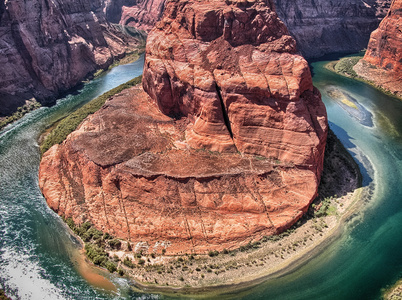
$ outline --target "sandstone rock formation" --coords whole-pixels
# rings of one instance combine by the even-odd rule
[[[369,80],[401,97],[402,97],[402,0],[393,0],[391,7],[387,15],[376,30],[372,34],[364,58],[354,68],[358,75]]]
[[[1,67],[0,86],[0,116],[11,112],[19,106],[23,105],[27,99],[34,97],[43,103],[50,99],[54,101],[54,96],[73,87],[96,69],[106,67],[112,63],[114,58],[123,56],[127,50],[132,51],[137,44],[136,40],[125,37],[106,21],[103,11],[103,1],[99,0],[94,1],[58,0],[53,1],[41,0],[24,1],[20,0],[9,1],[1,0],[0,5],[0,63]]]
[[[163,11],[166,0],[140,0],[136,1],[130,0],[106,0],[106,15],[109,21],[115,23],[119,23],[120,25],[133,27],[147,31],[150,31],[157,21],[159,21],[162,16]]]
[[[318,57],[330,53],[355,52],[359,51],[366,47],[371,33],[386,14],[392,0],[337,0],[333,1],[321,0],[310,1],[300,0],[273,0],[277,13],[297,42],[299,49],[305,57]],[[127,0],[113,1],[109,0],[108,13],[112,22],[137,27],[148,31],[160,18],[166,0],[152,0],[133,1]]]
[[[326,112],[318,91],[313,86],[307,63],[296,51],[295,42],[277,16],[270,1],[245,0],[207,0],[203,1],[173,0],[167,3],[163,19],[148,36],[143,86],[148,95],[139,87],[127,90],[106,102],[104,107],[81,124],[78,130],[71,134],[63,144],[52,147],[43,157],[40,167],[40,186],[50,207],[61,215],[72,218],[79,223],[88,220],[98,228],[128,240],[151,253],[167,248],[167,254],[174,254],[234,248],[263,236],[278,233],[288,228],[301,217],[317,194],[327,133]]]

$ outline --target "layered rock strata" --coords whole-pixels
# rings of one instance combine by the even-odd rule
[[[166,0],[141,0],[137,1],[129,0],[106,0],[106,15],[109,20],[114,23],[119,23],[120,25],[133,27],[149,32],[153,27],[157,21],[159,21],[162,16]]]
[[[402,11],[402,0],[393,0],[391,7],[387,15],[376,30],[372,34],[364,58],[354,68],[358,75],[402,97]]]
[[[230,6],[222,1],[196,1],[191,5],[185,1],[172,1],[167,4],[163,20],[149,33],[143,77],[143,88],[157,104],[160,110],[167,115],[179,117],[184,116],[190,118],[194,125],[186,131],[186,137],[190,145],[195,148],[203,148],[214,151],[226,151],[246,153],[265,156],[312,169],[319,167],[325,143],[326,125],[325,109],[321,101],[320,94],[313,86],[309,68],[304,58],[297,54],[296,43],[274,11],[272,3],[264,1],[230,1]],[[321,170],[314,170],[319,175]]]
[[[43,103],[54,100],[54,96],[73,87],[82,80],[90,73],[99,68],[104,68],[111,64],[115,57],[122,57],[126,51],[132,51],[138,44],[137,40],[125,36],[108,23],[103,12],[103,1],[80,1],[70,0],[62,1],[58,0],[52,1],[40,0],[24,1],[20,0],[10,1],[2,0],[0,4],[0,62],[1,66],[0,89],[0,116],[10,113],[27,100],[33,97]]]
[[[292,35],[297,41],[299,49],[305,57],[319,57],[325,54],[332,53],[356,52],[364,49],[367,45],[371,32],[377,28],[379,23],[386,14],[392,0],[337,0],[333,1],[321,0],[310,1],[300,0],[275,0],[276,11],[289,30]],[[143,29],[148,31],[160,19],[166,0],[145,0],[139,1],[121,0],[111,2],[108,6],[108,15],[112,22],[128,25]]]
[[[135,248],[158,254],[165,248],[167,254],[204,253],[208,251],[235,248],[266,235],[276,234],[288,228],[301,217],[317,194],[327,133],[326,112],[319,93],[312,85],[311,76],[306,61],[296,53],[295,42],[275,13],[271,1],[199,1],[171,0],[167,4],[163,19],[150,33],[147,43],[143,85],[148,95],[139,87],[129,89],[107,101],[102,109],[90,117],[60,145],[53,146],[43,157],[40,167],[40,186],[50,207],[61,215],[72,218],[78,223],[89,221],[102,230],[134,243]]]

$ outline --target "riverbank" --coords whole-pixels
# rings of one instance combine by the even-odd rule
[[[103,94],[97,97],[75,111],[58,122],[57,121],[57,126],[52,126],[51,130],[47,130],[43,133],[39,139],[41,153],[42,155],[54,145],[59,144],[65,140],[70,133],[74,131],[81,122],[89,115],[94,113],[100,109],[104,104],[106,100],[126,89],[141,83],[142,77],[143,76],[139,76],[127,82],[118,86]]]
[[[124,65],[129,64],[139,59],[140,56],[144,53],[145,49],[145,44],[139,46],[139,48],[127,54],[123,57],[119,59],[115,59],[113,63],[109,67],[105,69],[100,69],[95,71],[75,86],[66,92],[60,94],[57,98],[65,97],[66,95],[75,93],[78,89],[82,88],[83,84],[88,82],[103,75],[107,72],[116,67],[120,65]],[[8,116],[0,117],[0,130],[1,130],[8,125],[13,123],[17,121],[30,112],[43,106],[33,98],[26,101],[26,104],[18,108],[13,114]],[[55,128],[54,124],[47,129],[47,134],[48,133]]]
[[[6,126],[20,119],[25,115],[30,112],[41,107],[41,104],[34,99],[30,99],[32,100],[27,100],[25,104],[17,109],[17,111],[12,114],[13,115],[2,117],[0,117],[0,130],[1,130]]]
[[[132,63],[138,60],[141,55],[145,52],[145,41],[143,45],[142,43],[137,49],[132,52],[128,53],[122,58],[114,61],[111,65],[104,69],[99,69],[93,73],[93,78],[90,79],[97,78],[103,75],[108,71],[119,65],[123,65]]]
[[[385,94],[392,97],[402,100],[402,95],[396,94],[385,88],[373,81],[368,79],[368,75],[364,77],[360,76],[364,71],[363,69],[369,69],[373,71],[374,68],[367,66],[364,68],[362,68],[363,62],[361,62],[362,56],[354,56],[350,57],[345,57],[338,60],[329,62],[325,66],[326,69],[345,77],[351,78],[365,83],[371,86]],[[381,70],[375,67],[377,73],[381,71]],[[355,68],[357,65],[359,72],[357,73]],[[378,73],[376,76],[380,76]]]
[[[402,280],[399,280],[395,285],[385,290],[382,296],[382,299],[387,300],[397,300],[402,299]]]
[[[163,254],[144,254],[141,250],[141,245],[132,245],[126,241],[112,242],[106,240],[104,249],[111,263],[104,263],[104,267],[113,263],[114,267],[108,269],[130,279],[134,287],[140,291],[157,292],[168,294],[197,294],[201,297],[207,295],[229,291],[238,290],[258,284],[272,277],[276,277],[289,272],[307,261],[337,238],[341,234],[343,221],[353,210],[354,205],[360,200],[364,192],[361,188],[361,176],[357,165],[352,158],[332,132],[329,135],[323,174],[318,197],[311,206],[308,212],[297,224],[287,231],[277,236],[265,237],[261,240],[252,242],[237,249],[228,249],[221,252],[211,252],[207,255],[198,255],[189,253],[181,256],[168,256]],[[90,238],[92,246],[99,242],[99,238],[106,234],[97,232],[98,238]],[[92,252],[91,246],[86,246],[87,252]]]

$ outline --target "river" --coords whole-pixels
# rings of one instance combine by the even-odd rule
[[[385,95],[366,84],[336,75],[324,68],[326,61],[312,62],[314,84],[320,89],[328,112],[330,126],[358,162],[362,170],[364,187],[371,190],[371,195],[345,224],[341,237],[307,263],[286,275],[242,292],[227,296],[227,298],[249,299],[378,299],[381,295],[381,290],[402,277],[402,237],[400,233],[402,219],[402,101]],[[164,297],[150,294],[137,294],[130,289],[126,280],[93,268],[84,274],[77,265],[80,256],[77,247],[77,243],[58,216],[48,208],[38,186],[38,169],[40,158],[37,138],[48,126],[96,96],[142,73],[143,56],[139,61],[115,68],[103,76],[86,84],[80,92],[59,100],[55,106],[36,110],[0,132],[0,286],[4,287],[9,295],[17,295],[22,299],[155,299]],[[104,289],[111,281],[115,286],[115,290]],[[108,280],[96,280],[97,276]]]

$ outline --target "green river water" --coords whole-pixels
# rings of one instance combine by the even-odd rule
[[[328,112],[330,126],[358,162],[363,173],[363,184],[371,193],[360,205],[359,210],[348,219],[339,238],[306,263],[290,273],[241,292],[226,294],[224,298],[247,299],[380,299],[382,290],[402,277],[402,101],[385,95],[366,84],[339,76],[325,69],[325,61],[312,62],[314,83],[320,89]],[[104,76],[89,83],[78,93],[59,100],[55,106],[34,111],[16,123],[5,128],[0,134],[0,284],[12,298],[36,299],[164,299],[159,295],[134,293],[130,288],[128,280],[94,269],[90,271],[104,276],[116,286],[116,290],[111,292],[90,284],[77,272],[78,242],[69,233],[62,221],[47,206],[38,186],[38,169],[40,157],[37,139],[44,129],[79,106],[100,94],[142,73],[143,58],[133,64],[116,67]],[[356,106],[358,110],[350,109],[333,97],[333,91],[340,93]]]

